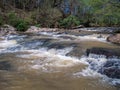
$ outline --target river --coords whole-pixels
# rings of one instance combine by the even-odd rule
[[[119,58],[113,57],[115,58],[107,58],[103,55],[90,54],[88,57],[86,54],[86,49],[92,48],[94,47],[118,49],[120,48],[119,46],[112,44],[106,41],[106,36],[107,38],[108,34],[95,34],[97,33],[87,34],[74,33],[66,32],[38,32],[40,33],[32,34],[23,34],[11,35],[7,35],[3,37],[0,37],[0,90],[120,90],[120,79],[118,78],[111,78],[102,73],[98,72],[108,60],[118,60],[119,62]]]

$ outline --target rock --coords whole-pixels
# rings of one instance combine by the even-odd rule
[[[114,61],[111,60],[109,61],[107,61],[100,71],[100,73],[104,74],[111,78],[115,78],[120,79],[120,61],[118,60],[119,61],[112,60]]]
[[[120,48],[110,49],[112,48],[90,48],[92,49],[87,49],[86,52],[87,56],[89,56],[89,54],[95,54],[100,55],[104,55],[108,58],[115,57],[115,56],[119,58],[120,58]]]
[[[61,29],[55,28],[40,28],[35,26],[31,26],[26,32],[28,33],[32,33],[43,32],[55,32]]]
[[[72,27],[72,29],[84,28],[86,26],[82,25],[78,25],[80,26]]]
[[[90,27],[86,28],[81,28],[77,30],[88,31],[93,31],[99,33],[112,33],[119,32],[120,31],[120,27]]]
[[[49,43],[45,45],[45,43],[42,45],[45,46],[49,49],[54,49],[52,48],[57,49],[63,49],[67,47],[74,47],[76,45],[73,43],[64,43],[59,42],[55,42],[51,43],[49,45]]]
[[[85,54],[83,48],[79,46],[79,48],[76,44],[73,49],[68,53],[67,52],[66,56],[76,57],[79,58]]]
[[[31,26],[26,32],[32,32],[30,33],[34,32],[38,32],[39,30],[39,28],[35,26]]]
[[[75,38],[74,37],[66,36],[59,36],[59,38],[67,39],[74,40]]]
[[[16,34],[16,29],[15,28],[11,26],[6,24],[5,26],[4,24],[4,26],[0,28],[0,36],[11,34]]]
[[[119,44],[120,46],[120,34],[114,34],[116,35],[112,35],[107,38],[107,42],[108,41],[115,44]]]

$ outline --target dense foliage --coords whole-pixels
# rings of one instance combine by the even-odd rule
[[[78,18],[72,15],[69,16],[60,21],[60,26],[66,28],[71,28],[76,26],[80,24],[79,20],[77,19]]]
[[[22,30],[22,31],[28,27],[28,23],[29,24],[39,25],[42,27],[58,27],[69,28],[82,24],[85,26],[120,26],[120,0],[0,0],[0,25],[3,23],[2,18],[3,18],[2,16],[6,17],[5,20],[5,22],[14,26],[17,27],[18,30]],[[27,24],[27,27],[24,26],[26,26]],[[14,13],[11,13],[12,12]]]
[[[10,12],[12,13],[8,13],[8,24],[9,24],[13,26],[19,31],[23,31],[27,30],[28,26],[28,23],[30,22],[28,22],[24,19],[19,18],[14,12]]]

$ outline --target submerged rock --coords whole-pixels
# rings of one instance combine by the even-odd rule
[[[94,54],[101,55],[105,55],[107,58],[116,57],[120,58],[120,48],[113,49],[109,48],[90,48],[92,49],[87,49],[86,52],[87,56],[89,56],[89,54]]]
[[[75,38],[68,36],[60,36],[59,38],[67,39],[74,40]]]
[[[52,48],[57,49],[63,49],[69,47],[74,47],[76,45],[73,43],[65,43],[57,42],[53,42],[55,43],[48,44],[47,47],[49,49],[54,49]]]
[[[107,38],[107,41],[117,44],[119,44],[120,46],[120,34],[114,34],[116,35],[112,35]]]
[[[11,66],[10,62],[6,61],[1,61],[0,64],[0,70],[11,70]]]
[[[120,61],[118,61],[120,60],[116,61],[112,60],[114,61],[107,61],[100,71],[100,73],[104,74],[111,78],[115,78],[120,79]]]
[[[107,76],[111,78],[120,79],[120,49],[118,48],[113,49],[115,48],[110,49],[112,48],[98,48],[94,47],[96,48],[87,49],[86,53],[88,57],[90,54],[101,55],[105,55],[107,59],[108,60],[104,62],[106,63],[101,64],[100,69],[99,67],[98,72]],[[93,67],[94,67],[94,63],[90,65],[92,66]],[[93,68],[92,68],[93,70],[95,69]],[[98,64],[100,64],[99,62]],[[98,59],[99,61],[99,58]],[[96,70],[96,67],[95,68]]]

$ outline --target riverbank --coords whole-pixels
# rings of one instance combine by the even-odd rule
[[[120,32],[120,27],[87,27],[89,28],[84,27],[73,29],[66,29],[62,28],[64,29],[56,28],[41,28],[33,26],[32,26],[25,32],[32,32],[30,33],[38,32],[42,31],[40,32],[55,32],[60,31],[58,32],[63,31],[68,31],[81,32],[81,31],[88,32],[93,32],[96,33],[94,32],[99,33],[109,33],[110,34]]]
[[[63,29],[59,28],[42,28],[34,26],[30,26],[27,30],[24,31],[30,33],[45,32],[55,32],[60,31],[58,32],[63,31],[73,31],[77,32],[84,31],[89,32],[104,33],[111,33],[109,34],[115,33],[119,33],[120,31],[120,27],[86,27],[88,28],[84,27],[73,29],[67,29],[61,28]],[[4,25],[1,27],[0,26],[0,31],[6,32],[7,30],[7,32],[12,31],[14,31],[15,33],[16,30],[17,29],[9,25],[6,24]]]
[[[66,33],[77,35],[83,35],[81,36],[95,34],[101,34],[98,36],[99,38],[103,37],[102,34],[106,34],[107,38],[106,41],[116,44],[120,45],[118,44],[120,44],[120,39],[119,35],[120,37],[119,31],[120,33],[120,27],[95,27],[83,28],[71,29],[67,29],[53,28],[40,28],[35,26],[31,26],[29,29],[24,32],[19,32],[15,30],[17,29],[9,25],[4,25],[4,26],[0,28],[0,36],[8,35],[13,34],[17,34],[24,33],[29,34],[36,33],[34,34],[41,32],[58,32],[59,34],[64,33],[68,34]]]

